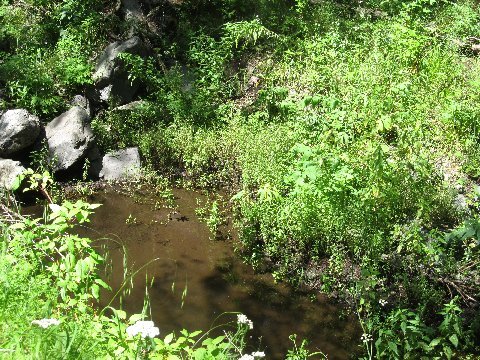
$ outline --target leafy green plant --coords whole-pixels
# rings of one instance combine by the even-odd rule
[[[15,1],[0,4],[0,38],[5,47],[0,64],[0,79],[7,89],[6,102],[11,107],[22,107],[43,116],[52,116],[64,109],[69,97],[92,82],[91,76],[93,55],[97,50],[102,24],[107,28],[108,19],[100,15],[103,5],[89,0],[74,2],[64,0],[52,2],[36,1]]]
[[[197,207],[196,212],[197,216],[199,216],[199,219],[205,222],[210,232],[213,239],[216,239],[219,234],[219,228],[224,222],[224,216],[220,207],[218,199],[211,202],[207,202],[204,207]]]
[[[426,326],[419,317],[419,315],[405,309],[397,309],[390,313],[378,331],[378,338],[375,342],[376,354],[377,358],[385,358],[404,359],[417,358],[420,354],[424,353],[433,358],[444,358],[451,359],[459,345],[459,336],[461,336],[462,328],[459,314],[461,310],[453,301],[444,305],[444,309],[440,313],[444,318],[437,331],[433,328]]]
[[[240,47],[245,48],[248,46],[255,45],[259,40],[264,39],[269,39],[277,37],[275,33],[263,26],[258,18],[256,18],[250,21],[243,21],[231,23],[226,23],[224,26],[225,32],[226,34],[223,41],[228,41],[233,43],[236,48]]]
[[[286,356],[286,360],[304,360],[313,357],[318,358],[322,358],[327,359],[327,356],[321,352],[312,352],[307,349],[308,342],[303,339],[300,345],[298,345],[296,340],[297,336],[291,334],[290,339],[293,343],[293,348],[289,350]]]

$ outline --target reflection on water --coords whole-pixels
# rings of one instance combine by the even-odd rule
[[[114,291],[120,287],[123,280],[123,256],[122,245],[127,248],[128,269],[139,269],[153,259],[158,259],[139,272],[133,280],[133,288],[128,296],[122,298],[122,308],[131,314],[141,312],[147,287],[151,305],[152,317],[163,335],[186,328],[191,331],[199,329],[209,330],[216,319],[216,325],[237,319],[232,315],[218,316],[227,312],[242,312],[254,321],[251,343],[257,345],[251,350],[259,350],[258,342],[252,341],[260,337],[260,349],[266,351],[268,359],[283,359],[291,343],[287,337],[294,332],[301,338],[309,338],[311,350],[319,349],[328,355],[328,359],[348,359],[356,348],[359,331],[356,321],[352,317],[341,319],[341,309],[323,297],[314,302],[283,285],[275,284],[271,276],[254,274],[251,268],[243,264],[233,253],[231,243],[209,240],[208,228],[195,217],[195,199],[198,195],[193,191],[175,190],[177,212],[172,217],[170,209],[155,210],[151,205],[137,203],[131,198],[112,192],[95,195],[94,202],[103,204],[92,218],[91,229],[82,231],[83,235],[95,238],[108,237],[107,246],[110,252],[111,263],[109,281]],[[112,295],[106,294],[102,306],[107,304]],[[117,300],[114,306],[120,306]]]

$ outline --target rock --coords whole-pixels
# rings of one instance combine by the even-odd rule
[[[111,96],[113,86],[111,84],[99,90],[99,97],[100,101],[104,102],[108,102]]]
[[[119,181],[126,180],[140,176],[140,171],[141,163],[138,148],[128,148],[126,149],[112,152],[105,155],[102,162],[102,169],[100,173],[100,177],[106,180],[115,180]]]
[[[122,11],[126,25],[129,26],[128,33],[132,35],[139,32],[144,33],[146,31],[159,36],[161,35],[160,29],[158,23],[162,24],[164,19],[155,19],[160,13],[164,18],[165,9],[164,11],[165,0],[155,0],[151,1],[145,0],[120,0],[121,6],[117,9]]]
[[[114,79],[112,84],[108,84],[108,85],[98,90],[98,100],[102,103],[110,103],[114,105],[120,105],[125,104],[129,102],[134,98],[138,91],[141,83],[137,80],[132,81],[128,80],[128,76],[126,72]]]
[[[472,52],[477,55],[480,53],[480,44],[475,44],[471,45]]]
[[[194,88],[194,84],[196,79],[196,76],[194,72],[190,68],[186,66],[182,66],[181,68],[182,80],[182,86],[181,88],[183,92],[189,93],[193,92]]]
[[[92,116],[90,104],[89,100],[84,96],[82,95],[75,95],[70,103],[71,106],[78,106],[84,108],[89,116],[90,117]]]
[[[180,221],[184,222],[189,220],[188,217],[181,213],[177,211],[173,211],[168,214],[168,218],[170,221],[177,220],[175,221]]]
[[[125,111],[130,111],[135,110],[135,109],[140,107],[145,106],[148,104],[147,102],[142,100],[137,100],[139,101],[134,101],[124,105],[116,107],[111,111],[118,111],[116,112]]]
[[[32,145],[35,141],[40,133],[41,125],[38,117],[29,113],[23,109],[18,109],[5,112],[0,118],[0,156],[6,156],[24,149]]]
[[[7,159],[0,159],[0,187],[8,190],[12,190],[16,177],[22,173],[26,170],[21,164],[20,162]]]
[[[249,80],[248,82],[248,86],[249,88],[252,87],[258,87],[260,80],[260,78],[256,76],[254,76],[252,75]]]
[[[119,41],[109,44],[99,58],[98,58],[93,77],[97,84],[101,87],[105,86],[112,82],[117,72],[119,71],[123,64],[119,57],[120,53],[126,53],[140,55],[145,55],[145,47],[139,37],[135,36],[130,39],[123,42]]]
[[[130,102],[138,91],[140,84],[139,80],[131,81],[128,77],[128,73],[125,69],[123,62],[120,58],[120,54],[125,53],[142,56],[147,56],[147,48],[139,37],[135,36],[123,42],[118,41],[110,44],[98,58],[93,77],[95,81],[96,86],[100,93],[100,100],[106,102],[113,102],[120,105]]]
[[[68,111],[62,114],[50,122],[45,129],[51,158],[55,161],[54,167],[54,171],[61,171],[69,169],[86,157],[88,152],[94,143],[94,135],[88,123],[90,118],[86,110],[78,106],[74,106]]]
[[[369,18],[373,20],[383,19],[384,18],[388,17],[388,13],[377,9],[370,8],[358,7],[356,10],[357,14],[362,18]]]

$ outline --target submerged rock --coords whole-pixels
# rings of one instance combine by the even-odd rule
[[[26,110],[20,109],[6,111],[0,118],[0,156],[4,156],[12,154],[24,149],[32,145],[40,134],[41,126],[40,121],[37,116],[31,114]]]
[[[0,187],[7,190],[11,190],[15,182],[16,177],[25,171],[26,169],[22,166],[20,162],[7,159],[0,159]]]
[[[86,157],[88,152],[94,143],[94,136],[89,124],[90,118],[86,110],[79,106],[75,106],[68,111],[62,114],[50,122],[45,129],[51,158],[54,162],[54,171],[60,171],[67,170],[71,168]]]
[[[120,105],[130,102],[135,97],[141,83],[137,80],[133,81],[128,78],[128,73],[125,68],[124,64],[119,55],[125,53],[142,56],[147,56],[147,48],[139,37],[135,36],[123,42],[118,41],[110,44],[98,58],[93,77],[97,88],[99,92],[99,100],[106,102],[113,102]]]
[[[114,181],[119,181],[128,180],[139,176],[141,164],[140,156],[138,148],[129,148],[113,152],[112,152],[105,155],[102,162],[102,169],[99,176],[105,180]]]

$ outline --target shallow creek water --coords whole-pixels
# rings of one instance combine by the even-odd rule
[[[195,215],[197,193],[185,190],[174,190],[177,212],[172,215],[172,209],[155,209],[151,204],[135,202],[133,198],[109,191],[98,193],[88,201],[103,204],[96,212],[87,228],[81,230],[81,234],[96,239],[108,238],[97,242],[105,245],[109,252],[108,281],[115,293],[123,281],[124,253],[122,249],[126,249],[129,269],[139,269],[153,259],[158,259],[139,272],[132,281],[133,285],[128,295],[122,297],[122,308],[131,314],[142,312],[147,287],[153,319],[163,335],[185,328],[189,330],[207,330],[216,325],[236,320],[235,314],[226,314],[214,322],[217,317],[226,312],[242,312],[254,322],[251,343],[256,344],[251,350],[265,350],[268,359],[283,359],[288,349],[293,346],[288,337],[293,333],[299,334],[297,339],[309,338],[311,350],[319,349],[328,355],[328,359],[349,359],[355,350],[359,332],[357,323],[353,317],[342,317],[341,308],[321,295],[314,301],[284,285],[275,283],[269,274],[255,274],[251,267],[244,264],[234,255],[231,241],[211,241],[207,227]],[[107,304],[112,297],[111,293],[103,295],[103,305]],[[119,307],[118,298],[113,305]]]

